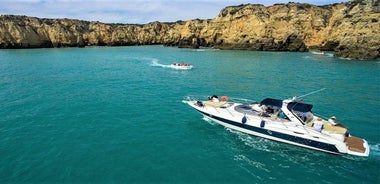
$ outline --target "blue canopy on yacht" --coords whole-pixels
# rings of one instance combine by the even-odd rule
[[[263,100],[260,102],[260,105],[266,105],[275,106],[281,108],[282,104],[282,100],[270,98],[267,98]]]
[[[302,103],[296,102],[290,102],[287,106],[288,109],[291,110],[303,112],[310,112],[313,106],[314,105]],[[260,102],[261,105],[274,106],[281,108],[283,100],[276,99],[270,98],[266,98]]]
[[[288,109],[291,110],[303,112],[310,112],[313,106],[314,105],[302,103],[296,102],[290,102],[287,106]]]

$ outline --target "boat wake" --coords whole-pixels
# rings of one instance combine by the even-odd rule
[[[252,170],[248,168],[250,167],[246,167],[246,164],[250,166],[254,167],[260,170],[262,170],[269,173],[270,171],[266,166],[265,164],[258,161],[253,160],[244,155],[235,155],[234,158],[235,161],[241,162],[240,165],[240,167],[244,168],[245,170],[253,176],[257,178],[257,179],[261,179],[261,177],[255,173],[251,171]]]
[[[258,137],[253,137],[249,135],[243,133],[229,128],[226,129],[229,131],[237,135],[240,140],[243,141],[244,144],[256,150],[265,152],[269,152],[273,153],[274,151],[272,150],[278,150],[276,149],[272,149],[272,147],[280,146],[279,145],[279,144],[275,142],[262,138]]]
[[[239,139],[247,146],[255,150],[266,153],[272,153],[280,157],[286,158],[286,159],[295,163],[299,162],[299,157],[293,158],[288,155],[296,155],[293,153],[298,153],[300,148],[295,147],[291,146],[290,145],[285,147],[282,143],[277,142],[269,140],[264,138],[258,137],[254,137],[238,131],[228,128],[226,129],[229,131],[237,135],[238,139]],[[306,155],[301,158],[305,161],[310,161],[310,159],[316,156],[320,156],[322,153],[309,150],[304,150],[303,153],[306,151],[309,152],[307,157]]]
[[[214,122],[206,116],[202,116],[204,117],[202,119],[211,125],[216,125],[218,124]]]
[[[166,65],[159,63],[157,59],[153,59],[151,65],[152,66],[166,68],[171,68],[171,65]]]
[[[374,145],[370,145],[370,149],[371,149],[370,155],[374,155],[372,156],[379,157],[380,155],[380,143]]]

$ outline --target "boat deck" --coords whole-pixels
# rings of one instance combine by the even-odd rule
[[[258,115],[261,113],[255,110],[251,108],[253,107],[251,107],[247,105],[237,105],[239,106],[235,106],[234,109],[235,110],[238,112],[245,114],[252,115]]]
[[[215,102],[209,101],[203,101],[202,103],[207,106],[210,106],[216,108],[220,107],[226,104],[228,102],[226,101]]]
[[[322,120],[323,124],[323,131],[330,132],[328,133],[342,134],[342,135],[346,134],[347,130],[348,129],[341,126],[335,125],[337,126],[332,125],[328,122],[326,120]],[[315,118],[306,124],[308,125],[306,126],[312,127],[314,122],[315,120],[316,122],[316,118]]]
[[[349,150],[362,153],[365,153],[366,149],[363,145],[364,142],[363,139],[357,138],[359,137],[350,136],[345,139],[345,143],[347,144]]]

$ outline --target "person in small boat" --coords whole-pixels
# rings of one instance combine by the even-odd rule
[[[329,123],[335,126],[336,125],[337,125],[336,121],[336,117],[334,116],[333,116],[329,118],[328,121]]]
[[[318,118],[313,124],[312,126],[314,130],[319,131],[317,132],[321,132],[323,128],[323,123],[321,118]]]

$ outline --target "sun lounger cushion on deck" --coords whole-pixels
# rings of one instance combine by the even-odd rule
[[[203,104],[207,106],[216,107],[220,107],[226,104],[228,102],[226,101],[215,102],[209,101],[204,101]]]
[[[334,126],[332,125],[328,122],[324,120],[323,121],[323,130],[321,131],[326,131],[332,133],[341,134],[345,134],[347,131],[347,129],[339,126]],[[315,120],[314,118],[313,120],[308,123],[307,122],[307,126],[311,127],[314,125],[312,125]]]

